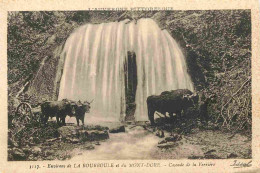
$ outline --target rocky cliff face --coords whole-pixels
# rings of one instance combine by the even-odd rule
[[[63,47],[63,45],[59,45],[61,46],[57,46],[52,55],[48,56],[45,57],[41,63],[41,64],[35,76],[31,82],[30,87],[29,87],[27,92],[29,95],[33,95],[35,99],[40,101],[47,100],[57,100],[59,85],[61,79],[63,68],[64,62],[64,58],[61,54]]]

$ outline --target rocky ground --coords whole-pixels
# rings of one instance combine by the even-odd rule
[[[202,131],[198,129],[193,129],[192,133],[185,135],[180,135],[173,134],[170,136],[165,138],[159,142],[158,149],[154,152],[152,157],[155,159],[219,159],[240,158],[244,158],[248,159],[252,157],[251,154],[251,140],[247,137],[240,134],[233,135],[229,133],[224,133],[220,131],[204,130]]]
[[[88,125],[79,127],[73,124],[68,124],[57,129],[59,135],[45,140],[37,144],[29,143],[24,146],[20,146],[16,143],[9,142],[8,160],[65,160],[69,159],[73,160],[88,159],[93,160],[98,159],[187,159],[217,159],[240,158],[251,158],[251,138],[247,135],[236,133],[225,132],[210,124],[198,124],[194,127],[193,123],[190,124],[186,123],[176,124],[171,126],[165,122],[163,125],[157,122],[157,126],[151,126],[146,122],[138,122],[134,123],[127,123],[123,124],[117,123],[103,123],[102,126],[98,125]]]
[[[78,126],[67,124],[66,126],[60,127],[56,129],[52,128],[53,131],[55,131],[56,135],[48,138],[46,140],[42,140],[36,141],[38,138],[32,135],[26,142],[22,142],[12,139],[14,138],[9,138],[8,160],[29,160],[33,161],[38,160],[63,160],[70,159],[72,154],[71,151],[75,148],[80,148],[84,150],[90,150],[94,149],[96,145],[100,145],[99,141],[103,141],[109,138],[108,129],[107,127],[95,126],[78,127]],[[52,122],[44,127],[47,130],[50,129],[50,125],[54,123]],[[26,136],[22,137],[26,139]],[[43,128],[43,127],[39,127],[39,128]]]
[[[157,131],[156,135],[163,138],[158,142],[157,149],[152,154],[151,158],[158,159],[218,159],[241,158],[248,159],[252,157],[251,152],[251,139],[250,132],[246,133],[244,132],[242,133],[237,131],[235,132],[231,132],[226,130],[222,127],[208,121],[208,123],[194,119],[187,120],[183,121],[179,121],[172,126],[167,120],[163,119],[158,122],[158,128],[152,131]]]

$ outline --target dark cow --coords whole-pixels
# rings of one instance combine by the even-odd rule
[[[155,95],[149,96],[147,99],[148,116],[152,126],[153,124],[154,126],[154,115],[155,111],[156,111],[163,114],[165,116],[167,111],[172,118],[174,113],[178,116],[176,117],[181,117],[181,112],[187,110],[187,108],[191,107],[196,104],[198,103],[198,101],[199,97],[195,94],[193,94],[190,90],[186,89],[177,89],[179,90],[166,91],[162,92],[160,96]]]
[[[51,101],[45,102],[41,104],[42,120],[45,125],[49,117],[56,117],[57,122],[60,126],[60,120],[61,120],[63,125],[65,125],[65,119],[66,115],[71,115],[69,116],[75,115],[76,111],[76,104],[66,99],[61,100],[63,101]]]
[[[79,120],[83,121],[82,122],[82,125],[84,125],[84,121],[85,113],[89,113],[90,111],[90,107],[91,109],[90,104],[92,102],[88,102],[86,101],[82,103],[83,102],[79,101],[78,100],[77,105],[75,116],[77,121],[77,125],[79,126]]]

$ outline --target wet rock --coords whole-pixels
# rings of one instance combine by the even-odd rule
[[[25,160],[26,158],[26,154],[23,152],[24,151],[18,148],[13,148],[11,154],[12,152],[12,156],[14,160]]]
[[[114,127],[109,129],[109,132],[112,133],[116,133],[125,132],[125,126],[117,126],[119,127]]]
[[[93,130],[92,131],[88,131],[87,139],[86,140],[92,141],[96,141],[108,139],[109,137],[109,135],[107,131],[103,131]]]
[[[176,143],[170,142],[166,142],[168,143],[164,143],[156,146],[159,148],[164,149],[172,148],[178,146],[178,144]]]

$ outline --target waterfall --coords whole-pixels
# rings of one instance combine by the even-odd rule
[[[188,74],[184,55],[177,43],[166,30],[161,30],[155,22],[151,19],[141,19],[136,22],[127,20],[116,22],[97,24],[87,24],[80,27],[72,33],[66,42],[61,56],[65,56],[65,63],[59,91],[59,100],[66,98],[77,101],[94,100],[91,105],[90,116],[100,116],[105,118],[122,119],[125,115],[126,104],[125,97],[125,80],[127,71],[124,67],[128,60],[127,55],[129,51],[135,52],[136,56],[137,76],[137,86],[135,100],[136,105],[135,120],[148,120],[146,101],[147,97],[154,94],[160,94],[162,91],[187,88],[193,91],[193,85]]]

